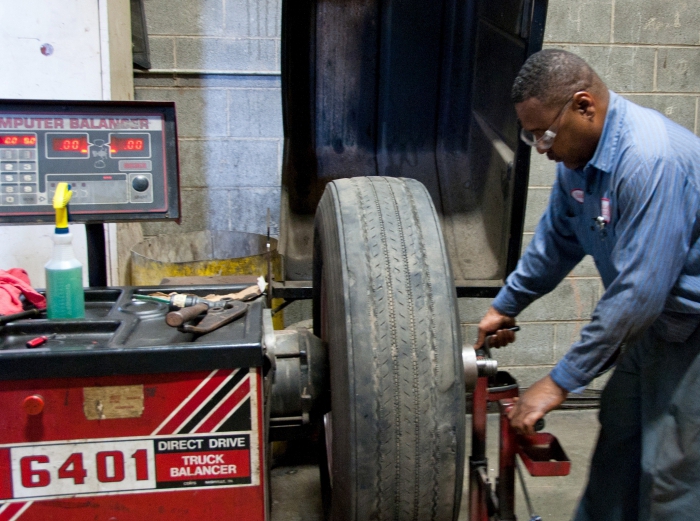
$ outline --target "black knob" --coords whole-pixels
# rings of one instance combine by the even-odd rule
[[[144,176],[137,176],[132,179],[132,185],[133,189],[139,192],[145,192],[149,187],[149,179]]]

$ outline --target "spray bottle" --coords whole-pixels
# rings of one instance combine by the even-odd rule
[[[56,218],[55,232],[53,237],[54,245],[52,256],[50,260],[45,266],[47,309],[47,319],[79,319],[85,317],[84,293],[82,279],[82,266],[75,256],[72,245],[72,236],[68,227],[68,204],[73,194],[68,183],[62,182],[57,185],[53,201]]]

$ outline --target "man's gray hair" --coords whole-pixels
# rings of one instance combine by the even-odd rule
[[[575,92],[589,89],[593,85],[601,81],[593,69],[580,57],[570,52],[559,49],[544,49],[530,56],[520,70],[514,82],[511,93],[511,99],[514,104],[520,103],[534,97],[549,106],[561,105],[567,102]]]

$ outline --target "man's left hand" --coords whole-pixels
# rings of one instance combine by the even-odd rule
[[[530,435],[535,433],[534,428],[535,423],[547,413],[562,404],[566,399],[568,392],[553,381],[549,375],[548,375],[534,384],[517,400],[515,405],[508,414],[512,427],[520,434]]]

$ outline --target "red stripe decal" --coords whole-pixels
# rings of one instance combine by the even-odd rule
[[[0,513],[0,521],[10,521],[15,515],[19,513],[26,504],[26,502],[21,502],[17,503],[13,503],[7,504],[6,508],[3,509]]]
[[[250,382],[247,376],[234,392],[220,404],[202,424],[192,431],[194,432],[205,433],[212,432],[236,407],[240,403],[250,394]]]
[[[198,391],[186,401],[184,405],[166,424],[157,430],[154,434],[163,435],[173,434],[178,427],[201,405],[210,397],[223,382],[227,378],[233,374],[234,370],[224,370],[218,372]]]
[[[12,472],[10,458],[10,449],[2,449],[0,452],[0,499],[11,499],[13,494],[12,489]]]

